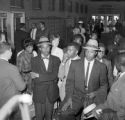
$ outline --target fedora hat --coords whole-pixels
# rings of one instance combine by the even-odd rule
[[[84,107],[83,113],[85,117],[86,118],[90,118],[95,116],[92,114],[92,113],[95,108],[96,108],[96,104],[94,103],[90,105],[85,108]]]
[[[90,40],[86,43],[85,47],[82,47],[85,49],[97,51],[99,50],[98,45],[98,44],[97,40],[92,39],[88,39]]]
[[[39,46],[43,44],[46,44],[51,45],[51,44],[48,38],[43,36],[41,38],[40,36],[39,43],[38,41],[37,46]]]

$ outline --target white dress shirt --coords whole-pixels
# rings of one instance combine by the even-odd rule
[[[43,59],[43,61],[45,65],[46,71],[48,70],[49,61],[49,56],[47,56],[48,59]],[[44,58],[43,54],[42,56],[41,54],[42,58]]]
[[[93,66],[95,60],[89,61],[88,61],[85,57],[84,64],[85,69],[84,67],[85,71],[85,75],[86,77],[87,67],[89,62],[90,62],[89,70],[88,74],[87,85],[88,88],[89,80]]]
[[[53,47],[51,51],[51,55],[58,57],[59,57],[59,58],[62,62],[63,56],[63,50],[61,48],[57,47]]]
[[[31,30],[30,36],[34,41],[36,38],[36,34],[37,28],[35,28]]]

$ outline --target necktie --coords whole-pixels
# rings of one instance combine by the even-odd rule
[[[87,88],[88,75],[89,73],[90,62],[88,62],[86,73],[85,82],[85,87]]]

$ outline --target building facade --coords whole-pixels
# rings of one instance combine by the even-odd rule
[[[75,22],[77,22],[79,19],[84,21],[86,23],[91,18],[103,18],[106,23],[104,24],[106,25],[109,18],[120,18],[121,22],[123,22],[124,24],[125,18],[125,1],[113,0],[1,0],[0,9],[0,31],[7,31],[8,38],[12,43],[13,45],[14,41],[14,29],[15,31],[18,24],[23,22],[26,23],[27,29],[28,31],[30,28],[32,23],[36,23],[40,21],[45,21],[46,25],[50,32],[57,32],[61,34],[61,37],[66,40],[64,40],[64,44],[68,43],[67,42],[67,27],[74,26]]]

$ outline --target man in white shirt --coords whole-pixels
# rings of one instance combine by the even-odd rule
[[[32,71],[33,72],[36,74],[36,77],[33,82],[34,82],[33,91],[33,98],[35,106],[36,119],[39,120],[51,120],[52,118],[53,108],[54,104],[59,97],[59,92],[57,84],[58,78],[58,71],[60,63],[60,61],[58,57],[50,55],[51,44],[48,39],[47,37],[41,37],[38,44],[39,50],[40,50],[38,56],[34,57],[31,61],[31,65]]]
[[[36,40],[36,36],[37,28],[35,23],[32,23],[31,27],[33,28],[31,28],[30,37],[34,40]]]

